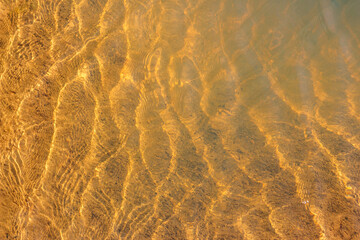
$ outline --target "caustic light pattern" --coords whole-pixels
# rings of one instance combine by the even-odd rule
[[[233,239],[266,240],[360,239],[360,0],[67,0],[0,0],[0,239],[42,240],[115,239]]]

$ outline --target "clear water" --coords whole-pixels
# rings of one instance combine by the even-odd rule
[[[360,49],[360,0],[247,0],[123,0],[0,0],[0,239],[108,239],[252,239],[256,240],[279,239],[360,239]]]

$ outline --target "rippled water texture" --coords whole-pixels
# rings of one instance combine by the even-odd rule
[[[0,0],[0,239],[49,240],[184,239],[230,239],[267,240],[360,239],[360,0],[94,0]]]

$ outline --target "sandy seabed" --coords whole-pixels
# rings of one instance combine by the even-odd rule
[[[354,0],[137,0],[0,0],[0,239],[35,240],[55,240],[180,239],[267,240],[360,239],[360,1]]]

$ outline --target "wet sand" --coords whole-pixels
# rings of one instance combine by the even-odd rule
[[[360,0],[278,0],[146,0],[0,0],[0,239],[44,240],[109,239],[241,239],[256,240],[287,239],[291,240],[360,239],[360,14]]]

